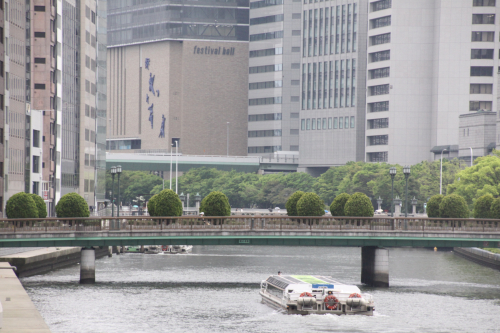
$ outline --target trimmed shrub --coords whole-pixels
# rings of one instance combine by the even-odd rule
[[[227,197],[223,192],[215,191],[210,193],[202,200],[200,208],[200,212],[204,212],[204,215],[209,217],[214,216],[231,216],[231,208]]]
[[[36,204],[31,195],[23,192],[19,192],[10,197],[6,204],[6,212],[8,218],[38,218],[38,212]]]
[[[155,208],[156,200],[158,197],[157,193],[148,200],[147,205],[148,212],[149,216],[158,216],[156,215],[155,214]]]
[[[469,211],[466,200],[463,197],[456,194],[451,194],[444,197],[441,202],[439,206],[440,213],[440,217],[445,218],[469,218]]]
[[[151,215],[151,212],[149,212],[150,216],[182,216],[183,212],[183,208],[182,203],[178,195],[174,191],[169,189],[166,189],[155,195],[156,199],[153,200],[153,211],[154,215]],[[148,209],[149,211],[149,204]]]
[[[317,194],[312,192],[304,193],[298,201],[296,206],[297,208],[297,212],[298,216],[323,216],[325,213],[325,204]]]
[[[491,206],[494,199],[492,195],[490,194],[486,194],[476,199],[475,204],[474,202],[473,214],[474,218],[492,218]]]
[[[289,197],[286,203],[285,207],[287,211],[287,215],[290,216],[298,216],[297,209],[297,203],[300,199],[305,193],[306,192],[300,191],[296,191]]]
[[[61,218],[70,217],[89,217],[90,213],[88,205],[84,198],[77,193],[73,192],[72,193],[68,193],[62,196],[55,208],[56,210],[57,217]]]
[[[334,216],[346,216],[344,210],[346,202],[352,197],[347,193],[343,193],[337,196],[336,196],[330,206],[331,215]]]
[[[373,217],[374,213],[374,208],[369,198],[363,193],[357,192],[350,196],[350,197],[347,201],[344,207],[345,216]]]
[[[491,207],[491,218],[496,219],[500,219],[500,196],[499,198],[495,198],[492,202]]]
[[[38,213],[38,218],[46,218],[47,216],[47,212],[46,205],[44,201],[39,195],[35,194],[29,194],[34,201],[36,205]]]
[[[440,217],[440,211],[439,207],[441,202],[444,197],[444,195],[438,194],[433,196],[432,196],[427,203],[427,214],[429,218],[436,218]]]

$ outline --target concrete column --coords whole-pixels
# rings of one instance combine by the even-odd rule
[[[80,273],[80,284],[91,284],[95,283],[95,250],[92,248],[82,248],[81,252]]]
[[[116,255],[120,254],[119,247],[117,246],[112,246],[112,253],[114,254],[118,254]]]
[[[361,278],[361,282],[370,286],[377,287],[389,287],[389,253],[388,249],[375,247],[376,246],[364,246],[361,251],[362,259]]]

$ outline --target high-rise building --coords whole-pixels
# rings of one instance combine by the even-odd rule
[[[187,0],[173,2],[155,0],[145,2],[115,1],[109,2],[108,23],[108,107],[109,115],[107,150],[152,150],[169,152],[175,146],[184,154],[217,155],[246,155],[247,147],[248,38],[249,0],[207,0],[202,2]]]
[[[8,137],[5,135],[6,131],[6,122],[7,118],[6,109],[6,99],[5,80],[6,76],[5,71],[6,64],[5,57],[5,46],[6,36],[5,19],[0,21],[0,96],[0,166],[0,211],[4,212],[4,199],[6,196],[4,192],[5,179],[7,175],[7,166],[5,157],[8,156],[8,151],[5,144]],[[5,6],[3,1],[0,1],[0,13],[1,17],[5,18]],[[0,216],[4,217],[1,212]]]

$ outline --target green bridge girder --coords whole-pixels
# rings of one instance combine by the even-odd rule
[[[185,236],[131,236],[109,237],[68,237],[0,239],[0,247],[54,247],[79,246],[83,247],[100,246],[167,245],[180,245],[184,244],[195,245],[229,245],[274,246],[329,246],[352,247],[370,246],[389,247],[487,247],[500,247],[500,238],[486,238],[428,237],[398,237],[356,236],[246,236],[242,235],[226,236]]]

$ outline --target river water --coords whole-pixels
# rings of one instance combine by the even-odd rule
[[[36,306],[53,332],[222,332],[500,332],[500,271],[480,266],[460,258],[449,252],[437,252],[421,249],[390,249],[390,288],[386,289],[364,287],[360,282],[361,259],[360,248],[237,246],[195,246],[191,255],[160,255],[126,254],[96,260],[96,285],[78,285],[79,265],[45,274],[21,279],[22,283]],[[286,274],[307,274],[330,275],[342,282],[359,285],[363,292],[370,292],[374,297],[376,310],[374,317],[354,316],[314,315],[306,316],[282,314],[261,303],[258,293],[260,281],[279,270]]]

